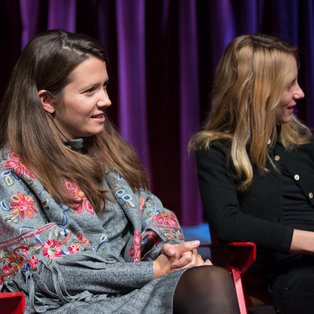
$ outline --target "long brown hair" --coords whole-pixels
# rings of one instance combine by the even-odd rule
[[[103,212],[105,202],[108,198],[107,193],[103,188],[103,170],[104,166],[119,173],[123,176],[134,191],[150,188],[147,175],[131,146],[121,137],[111,122],[107,118],[104,130],[101,134],[84,139],[88,155],[80,154],[66,147],[53,121],[43,109],[38,93],[39,90],[46,90],[54,97],[59,98],[65,86],[69,83],[72,71],[82,62],[91,57],[99,58],[107,63],[107,59],[104,49],[100,43],[86,35],[70,33],[62,30],[49,30],[34,37],[24,49],[14,69],[0,109],[0,148],[8,144],[21,160],[37,177],[52,196],[58,201],[69,204],[77,202],[69,197],[62,183],[62,179],[67,179],[77,184],[92,204],[96,212]]]
[[[207,148],[214,139],[227,139],[232,141],[231,150],[231,158],[235,168],[235,178],[242,182],[238,185],[239,190],[246,190],[251,186],[253,175],[252,163],[256,166],[260,173],[266,173],[266,161],[268,160],[272,163],[268,155],[267,142],[270,138],[274,144],[277,137],[277,129],[275,112],[283,93],[287,88],[292,79],[291,57],[297,58],[297,49],[276,37],[260,34],[250,34],[237,37],[227,47],[217,67],[212,95],[210,112],[203,130],[195,135],[189,143],[190,148],[197,150]],[[294,116],[291,121],[281,126],[280,139],[286,149],[291,149],[296,146],[308,142],[311,135],[311,131]]]

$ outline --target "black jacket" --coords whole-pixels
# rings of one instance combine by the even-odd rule
[[[230,161],[230,141],[218,140],[211,143],[210,148],[196,153],[200,191],[205,215],[213,231],[220,241],[249,241],[257,243],[257,262],[265,266],[266,263],[272,264],[278,254],[271,254],[276,252],[288,253],[291,244],[293,229],[280,223],[281,211],[281,181],[279,172],[268,163],[269,172],[264,175],[260,175],[255,167],[253,171],[253,185],[249,191],[242,193],[235,189],[236,183],[232,176],[233,167]],[[310,204],[314,207],[314,141],[309,143],[289,152],[278,142],[270,153],[271,158],[278,166],[282,163],[300,187]]]

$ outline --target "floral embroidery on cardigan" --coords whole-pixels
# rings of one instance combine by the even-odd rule
[[[19,158],[12,150],[8,155],[9,159],[3,164],[2,168],[5,169],[9,169],[14,171],[18,176],[23,177],[24,175],[28,177],[29,179],[34,180],[35,178],[35,176],[27,169],[23,163],[21,163]]]
[[[151,224],[151,226],[159,230],[166,235],[166,237],[170,240],[176,239],[177,240],[183,241],[184,237],[180,226],[175,214],[172,212],[162,212],[158,209],[157,209],[153,207],[146,211],[146,216],[148,217],[146,221],[147,224]]]
[[[0,243],[0,284],[2,284],[6,278],[17,275],[18,272],[28,273],[31,271],[35,271],[40,260],[49,266],[53,260],[69,254],[74,254],[81,251],[80,247],[84,244],[90,245],[88,239],[81,234],[75,236],[68,230],[60,228],[53,223],[51,223],[44,226],[24,233],[10,240]]]
[[[141,261],[141,249],[140,251],[142,241],[140,232],[137,230],[135,230],[134,233],[133,239],[133,243],[129,251],[129,255],[131,259],[132,262],[137,262]]]
[[[129,208],[136,208],[136,207],[132,199],[131,195],[127,194],[124,189],[120,189],[115,192],[115,193],[118,199],[121,206],[126,209]]]
[[[71,207],[78,215],[82,215],[83,211],[85,211],[92,215],[95,215],[94,209],[89,201],[86,197],[84,193],[75,183],[70,181],[64,178],[63,183],[63,184],[68,193],[69,197],[74,200],[79,201],[81,202],[76,204],[71,205]]]
[[[26,194],[19,192],[18,191],[15,195],[11,195],[11,198],[12,202],[10,202],[8,206],[6,202],[4,199],[0,201],[0,207],[4,210],[12,213],[4,217],[5,222],[9,221],[14,223],[18,223],[19,219],[23,220],[27,217],[31,218],[30,219],[34,218],[34,214],[38,214],[38,210],[36,206],[37,204],[33,199],[32,197]]]
[[[23,221],[26,216],[30,218],[34,218],[34,213],[38,213],[38,211],[36,207],[36,203],[31,196],[23,194],[24,193],[18,192],[17,191],[17,195],[12,195],[11,198],[14,201],[9,204],[10,207],[14,207],[13,208],[11,212],[13,216],[19,214],[19,216]]]
[[[140,197],[140,200],[139,198],[141,213],[143,214],[144,209],[145,205],[145,201],[144,197]]]
[[[179,224],[173,212],[168,212],[170,213],[163,212],[165,213],[159,213],[155,215],[151,218],[151,221],[156,222],[157,225],[170,226],[174,226],[179,227]]]
[[[49,258],[50,259],[54,259],[61,256],[62,255],[61,244],[53,239],[49,239],[43,246],[43,255]]]

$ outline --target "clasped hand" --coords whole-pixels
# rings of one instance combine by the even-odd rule
[[[194,241],[185,242],[178,244],[171,244],[167,243],[163,245],[161,253],[158,257],[154,262],[154,278],[156,278],[169,273],[172,272],[187,268],[192,267],[207,265],[213,265],[208,259],[204,261],[197,251],[197,247],[199,247],[200,243],[198,240]]]

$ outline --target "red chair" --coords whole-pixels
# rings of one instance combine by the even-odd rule
[[[243,290],[242,281],[242,277],[245,273],[250,267],[256,259],[256,245],[251,242],[233,242],[225,244],[218,243],[210,244],[202,244],[201,247],[209,247],[211,250],[211,259],[214,264],[225,268],[230,271],[233,280],[241,314],[247,314],[247,310],[245,298]]]
[[[0,311],[1,313],[10,314],[20,314],[24,313],[25,309],[25,298],[23,294],[24,293],[17,292],[15,293],[0,293]]]

